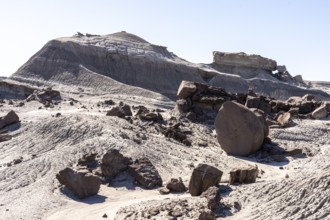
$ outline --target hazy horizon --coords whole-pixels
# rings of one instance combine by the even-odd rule
[[[244,52],[250,54],[256,54],[276,60],[279,65],[285,65],[292,76],[302,75],[305,80],[330,81],[330,75],[327,66],[329,59],[328,52],[330,48],[330,16],[328,12],[330,2],[322,1],[303,1],[289,2],[284,0],[268,2],[235,0],[231,1],[207,1],[199,2],[177,1],[155,2],[150,0],[129,2],[104,1],[98,0],[93,2],[72,0],[68,1],[45,2],[40,0],[34,0],[27,2],[10,1],[10,2],[0,0],[1,4],[0,13],[0,27],[2,31],[0,38],[0,57],[1,61],[0,70],[0,76],[7,76],[11,75],[50,40],[60,37],[71,36],[78,32],[104,35],[124,31],[137,35],[154,44],[165,46],[172,52],[182,58],[195,63],[212,63],[212,51],[237,52]]]

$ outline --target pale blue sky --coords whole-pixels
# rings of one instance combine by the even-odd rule
[[[185,0],[168,0],[164,1],[150,0],[112,1],[92,0],[58,0],[54,1],[36,0],[23,1],[13,0],[0,0],[0,75],[9,75],[13,73],[48,41],[57,37],[70,36],[77,32],[97,34],[108,34],[124,30],[137,35],[152,43],[165,46],[179,56],[189,61],[199,63],[212,63],[212,51],[239,52],[245,52],[251,54],[258,54],[275,60],[280,64],[285,64],[292,75],[302,74],[304,79],[330,81],[330,72],[328,66],[330,62],[330,0],[266,0],[237,0],[217,1],[205,0],[201,1]]]

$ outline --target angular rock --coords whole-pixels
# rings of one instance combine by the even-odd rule
[[[312,113],[312,118],[317,119],[322,119],[327,117],[328,115],[327,107],[325,106],[320,106],[319,108],[315,109]]]
[[[1,117],[0,118],[0,129],[5,127],[9,125],[14,123],[19,122],[19,118],[17,114],[12,110],[5,116]]]
[[[132,164],[132,160],[131,159],[124,156],[116,149],[111,149],[103,156],[101,166],[102,174],[107,177],[113,177],[120,173],[120,172],[125,171],[128,167],[128,165]]]
[[[173,177],[167,185],[166,184],[166,188],[167,188],[174,192],[185,192],[186,190],[186,188],[183,182],[182,181],[181,177],[177,178],[179,179],[174,178]]]
[[[83,171],[75,171],[70,168],[64,168],[66,169],[60,171],[56,176],[56,177],[62,185],[64,185],[69,189],[80,199],[82,199],[86,197],[95,195],[98,193],[101,183],[101,179],[85,170]]]
[[[220,192],[218,187],[214,186],[210,187],[209,187],[206,191],[202,193],[200,197],[204,197],[206,198],[208,203],[207,207],[211,210],[215,210],[219,206],[221,198]]]
[[[250,110],[244,106],[240,104],[233,102],[227,102],[223,104],[218,113],[215,120],[215,125],[217,136],[218,141],[222,149],[229,154],[239,156],[247,156],[254,153],[260,149],[262,144],[265,137],[265,123],[262,123],[256,115]]]
[[[182,81],[178,89],[177,96],[181,99],[185,99],[193,95],[193,94],[196,90],[197,89],[196,85],[192,82],[186,81]]]
[[[248,166],[250,167],[235,169],[231,171],[230,172],[229,184],[244,183],[254,183],[259,173],[257,166],[253,167],[254,166]]]
[[[190,179],[189,186],[189,193],[193,196],[198,196],[200,195],[210,187],[213,186],[217,186],[219,183],[221,179],[223,172],[214,167],[206,164],[199,164],[193,171],[193,172]]]
[[[157,170],[148,158],[142,158],[137,160],[131,165],[129,165],[128,171],[135,179],[140,185],[148,189],[153,189],[151,188],[162,186],[162,179]]]

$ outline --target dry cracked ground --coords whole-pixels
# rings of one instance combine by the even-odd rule
[[[6,99],[0,108],[1,117],[13,109],[20,118],[20,122],[7,127],[13,139],[0,143],[0,219],[7,219],[197,219],[202,211],[208,211],[206,198],[193,197],[187,192],[161,195],[157,189],[148,190],[135,185],[131,176],[124,172],[119,175],[108,184],[102,184],[99,194],[82,200],[77,199],[69,190],[59,184],[55,176],[61,169],[74,166],[85,153],[96,153],[101,156],[111,148],[119,149],[122,153],[132,158],[147,157],[153,163],[165,183],[171,179],[181,177],[187,187],[193,168],[202,162],[216,167],[223,172],[220,188],[222,201],[225,206],[216,218],[237,219],[330,219],[330,160],[330,120],[295,119],[296,126],[288,128],[275,128],[270,130],[270,139],[282,149],[298,148],[304,150],[301,156],[288,155],[283,162],[276,162],[263,152],[247,157],[228,156],[219,146],[213,123],[205,124],[193,123],[187,120],[182,120],[181,128],[189,131],[187,136],[192,145],[187,146],[160,133],[155,124],[134,119],[133,123],[117,117],[105,116],[110,106],[99,104],[110,99],[117,103],[121,101],[132,106],[142,105],[150,109],[159,109],[165,121],[169,122],[176,117],[175,102],[167,99],[151,98],[142,93],[127,91],[110,93],[106,95],[82,88],[60,86],[62,101],[52,108],[47,108],[37,101],[24,102],[23,106],[17,105],[19,101],[10,104]],[[235,168],[256,164],[260,171],[257,181],[250,184],[228,185],[229,171]]]

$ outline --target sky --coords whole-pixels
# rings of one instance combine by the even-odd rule
[[[0,76],[8,76],[12,74],[50,40],[60,37],[71,36],[77,32],[103,35],[123,31],[135,34],[154,44],[166,46],[168,50],[193,63],[212,63],[212,51],[235,52],[244,52],[250,54],[258,54],[276,60],[279,65],[285,65],[292,76],[301,75],[307,80],[330,81],[330,71],[328,67],[330,63],[330,1],[326,0],[269,0],[265,1],[261,0],[175,0],[133,0],[129,1],[125,0],[116,1],[110,0],[58,0],[54,1],[36,0],[25,1],[21,0],[0,0]]]

